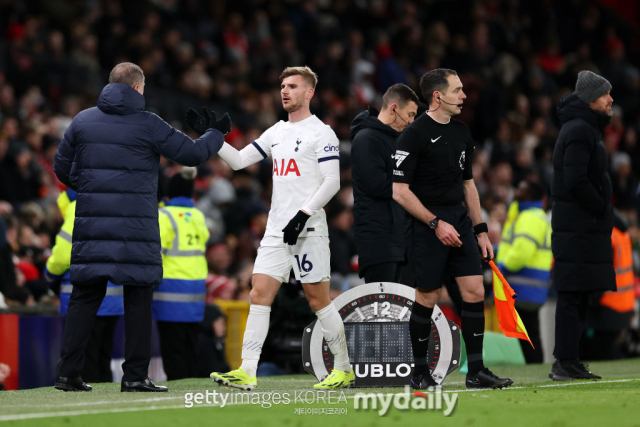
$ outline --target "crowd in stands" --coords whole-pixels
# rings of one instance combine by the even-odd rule
[[[393,83],[404,82],[419,92],[418,81],[423,72],[440,67],[458,70],[468,98],[459,119],[469,125],[476,143],[473,172],[494,245],[498,243],[515,186],[527,176],[549,186],[552,172],[551,158],[559,126],[555,109],[561,97],[573,90],[578,71],[588,69],[606,77],[613,85],[614,117],[603,138],[610,158],[615,206],[626,215],[635,247],[640,240],[636,215],[636,191],[640,175],[640,60],[638,28],[598,2],[583,0],[543,1],[493,0],[462,1],[374,0],[238,0],[165,0],[133,1],[116,0],[52,1],[0,1],[0,273],[0,290],[7,305],[56,303],[43,278],[44,265],[62,220],[55,201],[64,188],[53,172],[53,158],[64,131],[78,111],[93,107],[113,65],[127,60],[141,65],[146,77],[146,108],[189,134],[183,121],[186,110],[207,105],[219,114],[228,110],[235,126],[226,141],[241,150],[269,126],[288,117],[281,107],[278,76],[286,66],[309,65],[320,78],[311,106],[312,113],[331,126],[340,140],[341,190],[327,207],[330,230],[334,295],[357,282],[357,256],[351,235],[353,198],[350,181],[350,122],[369,105],[380,107],[382,93]],[[209,266],[207,302],[216,298],[247,300],[254,258],[265,229],[271,194],[271,166],[268,160],[234,173],[217,155],[198,171],[196,206],[204,212],[211,234],[206,255]],[[163,197],[163,185],[179,166],[163,160],[159,182],[159,202]]]

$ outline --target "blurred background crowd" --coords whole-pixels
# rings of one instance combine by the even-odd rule
[[[309,65],[320,77],[310,110],[333,128],[340,140],[341,190],[327,207],[330,229],[333,296],[359,282],[357,278],[357,256],[351,233],[353,196],[350,181],[350,122],[369,105],[380,107],[382,93],[393,83],[404,82],[419,92],[418,81],[423,72],[440,67],[457,69],[468,97],[459,119],[469,125],[476,143],[473,171],[493,244],[499,242],[508,207],[518,183],[527,177],[549,186],[552,172],[551,158],[559,126],[555,108],[561,97],[573,90],[578,72],[587,68],[607,78],[613,85],[614,117],[604,136],[614,189],[614,204],[631,224],[629,231],[640,262],[640,233],[638,228],[636,191],[640,175],[640,4],[633,2],[574,0],[395,0],[140,0],[0,0],[0,180],[1,250],[10,253],[14,265],[0,265],[0,290],[9,304],[57,303],[42,277],[44,265],[62,220],[55,199],[65,188],[53,174],[53,158],[64,131],[78,111],[94,106],[113,66],[127,60],[141,65],[146,77],[146,108],[187,133],[183,120],[186,109],[208,106],[220,114],[228,110],[235,126],[225,141],[240,149],[255,140],[262,131],[287,115],[281,108],[278,76],[286,66]],[[207,282],[207,298],[247,300],[254,257],[265,229],[271,194],[271,163],[267,160],[235,173],[216,156],[198,170],[196,206],[206,215],[211,235],[206,254],[210,272]],[[159,201],[163,198],[163,184],[179,167],[164,160],[160,177]]]

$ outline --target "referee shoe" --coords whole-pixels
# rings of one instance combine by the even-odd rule
[[[484,367],[478,372],[474,374],[468,373],[466,377],[466,387],[470,389],[477,389],[486,388],[501,389],[509,386],[513,384],[513,380],[510,378],[501,378],[491,372],[488,368]]]
[[[433,390],[441,387],[432,377],[428,371],[422,374],[412,375],[410,382],[411,388],[415,390],[419,390],[423,391],[428,390]]]

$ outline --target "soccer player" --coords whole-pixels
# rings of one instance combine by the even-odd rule
[[[422,76],[420,86],[424,99],[428,102],[430,110],[415,120],[399,137],[393,181],[393,198],[411,214],[406,233],[407,254],[412,264],[412,283],[407,283],[416,288],[416,298],[409,324],[415,366],[410,385],[416,389],[426,389],[437,384],[430,374],[427,358],[432,313],[440,292],[444,272],[455,278],[462,295],[461,331],[465,342],[469,369],[465,382],[468,388],[500,388],[513,384],[511,379],[498,377],[484,367],[482,354],[484,329],[484,291],[480,251],[485,259],[493,259],[493,250],[487,234],[488,228],[482,220],[480,204],[471,169],[474,146],[471,135],[466,125],[451,117],[460,114],[465,97],[460,79],[455,71],[446,69],[435,69]]]
[[[211,378],[218,383],[250,391],[257,386],[256,371],[262,347],[267,335],[272,302],[282,282],[288,281],[292,267],[297,280],[301,281],[307,300],[321,323],[324,336],[334,357],[334,367],[331,374],[313,388],[334,389],[349,386],[355,379],[350,365],[342,319],[329,297],[330,257],[327,221],[323,207],[339,189],[339,152],[338,139],[330,127],[311,114],[309,104],[314,94],[317,81],[317,75],[308,67],[289,67],[280,75],[282,107],[289,113],[289,120],[278,122],[262,134],[256,141],[239,151],[225,143],[218,155],[236,171],[271,156],[273,160],[273,194],[266,232],[258,250],[252,278],[253,288],[250,293],[250,309],[243,341],[242,364],[239,369],[226,373],[212,373]]]

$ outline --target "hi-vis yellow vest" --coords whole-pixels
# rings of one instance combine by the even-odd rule
[[[505,224],[502,236],[502,240],[498,247],[496,263],[517,295],[516,303],[524,303],[533,307],[542,305],[546,300],[550,283],[550,275],[553,258],[551,247],[551,225],[544,210],[537,206],[537,202],[513,202],[509,209],[509,218]]]
[[[159,209],[159,221],[162,251],[163,267],[163,281],[161,285],[155,288],[153,299],[153,315],[156,320],[176,322],[199,322],[203,319],[205,303],[205,280],[208,272],[206,260],[204,254],[209,235],[204,216],[200,211],[193,207],[193,201],[185,197],[177,197],[172,199],[163,207]]]

